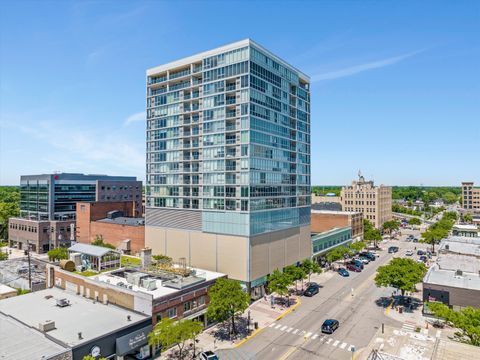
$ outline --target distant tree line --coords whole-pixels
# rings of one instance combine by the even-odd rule
[[[20,210],[20,196],[19,187],[13,186],[0,186],[0,239],[7,239],[8,235],[8,218],[13,217],[19,216]]]

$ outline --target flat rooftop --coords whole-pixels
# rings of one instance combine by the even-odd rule
[[[326,231],[322,232],[314,233],[312,231],[311,236],[312,238],[315,237],[325,236],[340,232],[350,229],[352,228],[349,226],[345,226],[347,227],[336,227]]]
[[[0,359],[4,359],[27,360],[47,358],[53,355],[65,352],[66,348],[49,339],[40,331],[27,326],[16,320],[4,314],[0,313],[0,337],[2,340],[2,344],[0,347]]]
[[[480,259],[480,238],[465,238],[468,239],[478,239],[475,241],[452,241],[448,239],[442,241],[439,246],[438,250],[441,254],[443,252],[447,253],[451,253],[463,255],[469,255],[477,257]]]
[[[446,253],[442,253],[437,257],[436,263],[441,270],[454,270],[452,271],[461,270],[467,272],[476,273],[478,274],[480,270],[480,259],[470,255],[466,255]]]
[[[147,271],[123,269],[102,273],[98,275],[89,278],[123,288],[127,288],[132,291],[141,292],[152,295],[154,299],[169,295],[194,285],[205,282],[217,279],[225,276],[225,274],[196,268],[188,268],[193,270],[193,275],[185,277],[164,271],[160,273],[156,274]],[[130,281],[127,281],[128,273],[140,276],[155,282],[155,289],[150,290],[143,286],[134,284]]]
[[[123,328],[148,318],[147,316],[112,305],[106,305],[57,288],[52,288],[6,299],[0,301],[0,312],[10,316],[33,328],[37,328],[40,324],[49,320],[55,322],[55,329],[47,332],[49,336],[69,346],[75,346],[89,341],[103,335]],[[64,307],[56,306],[57,299],[66,299],[71,304]],[[82,340],[78,336],[78,332],[82,332]],[[126,316],[130,316],[130,322]],[[21,338],[24,342],[26,337]]]
[[[134,218],[136,217],[117,217],[112,219],[110,218],[106,218],[98,220],[96,221],[100,222],[114,224],[120,225],[135,226],[144,226],[145,224],[145,219],[142,217]]]
[[[480,277],[478,273],[474,273],[470,272],[462,271],[462,275],[457,275],[455,270],[443,270],[435,263],[428,271],[423,280],[424,283],[453,287],[467,289],[476,290],[480,290]]]
[[[326,210],[317,210],[313,209],[312,208],[311,213],[315,214],[319,214],[338,215],[352,215],[359,214],[362,212],[348,211],[344,211]]]
[[[480,232],[479,228],[475,225],[471,224],[457,224],[453,226],[453,229],[461,230],[474,231]]]

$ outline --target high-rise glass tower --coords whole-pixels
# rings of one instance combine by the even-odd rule
[[[267,274],[274,270],[311,256],[310,225],[310,95],[309,78],[304,74],[251,40],[247,39],[147,70],[147,123],[146,146],[147,155],[146,222],[146,242],[154,252],[185,259],[189,264],[227,273],[231,277],[241,280],[259,292]]]

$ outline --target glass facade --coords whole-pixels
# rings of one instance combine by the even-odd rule
[[[30,181],[21,181],[20,192],[20,215],[27,218],[29,213],[36,213],[39,220],[49,220],[49,185],[47,180],[32,180]]]
[[[147,82],[147,171],[146,208],[174,208],[202,212],[202,231],[217,233],[249,236],[309,224],[310,220],[310,92],[307,77],[261,48],[251,44],[202,58],[191,63],[164,70],[149,76]]]
[[[330,250],[335,247],[348,244],[352,242],[352,232],[351,227],[345,227],[331,230],[323,233],[316,234],[312,236],[312,252],[313,256],[322,254]]]

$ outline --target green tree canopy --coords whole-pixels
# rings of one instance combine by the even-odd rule
[[[467,213],[463,215],[463,221],[468,223],[472,223],[473,219],[472,215],[468,213]]]
[[[310,280],[311,274],[316,273],[318,274],[322,272],[322,270],[320,266],[316,261],[312,261],[311,259],[305,259],[302,263],[302,265],[301,265],[305,272],[308,276],[308,280],[310,283]]]
[[[422,237],[421,242],[426,243],[432,245],[433,253],[435,249],[435,245],[439,243],[442,239],[448,236],[449,232],[454,224],[457,217],[457,214],[454,212],[445,212],[440,220],[430,226],[426,231],[422,233]]]
[[[268,289],[270,292],[274,292],[281,296],[289,296],[288,290],[288,286],[292,284],[293,280],[288,274],[280,271],[281,270],[276,269],[269,275],[268,280]]]
[[[338,260],[343,259],[344,259],[344,255],[349,255],[353,252],[351,250],[344,246],[340,246],[333,249],[327,253],[326,258],[327,262],[332,263]]]
[[[107,243],[104,242],[103,237],[104,236],[100,235],[97,234],[94,241],[92,241],[91,245],[99,246],[112,249],[116,249],[114,245]]]
[[[296,290],[298,291],[297,285],[300,280],[303,282],[304,279],[306,279],[307,275],[304,268],[299,266],[291,265],[289,266],[288,266],[284,269],[284,273],[289,277],[289,279],[295,282]]]
[[[421,219],[417,218],[418,217],[413,217],[408,220],[408,223],[411,225],[421,225]]]
[[[384,224],[382,226],[383,230],[389,233],[390,233],[399,229],[400,225],[400,222],[397,220],[391,220],[384,222]]]
[[[178,347],[178,359],[184,359],[185,357],[184,350],[186,342],[189,340],[194,340],[197,335],[201,333],[203,327],[200,322],[192,320],[183,320],[175,321],[169,318],[165,318],[158,322],[152,331],[148,336],[148,341],[150,345],[155,346],[161,345],[161,349],[165,350],[175,345]]]
[[[480,308],[467,307],[460,310],[456,311],[441,303],[433,302],[428,304],[429,309],[433,312],[435,316],[445,319],[449,323],[460,330],[454,334],[456,340],[465,343],[476,346],[480,346]]]
[[[50,261],[58,261],[64,259],[68,259],[68,252],[67,248],[65,248],[59,247],[61,248],[56,248],[49,251],[48,252],[47,254]]]
[[[382,237],[380,231],[374,227],[372,223],[367,219],[364,219],[364,240],[368,241],[369,242],[374,242],[375,247],[377,245],[377,241],[381,241]]]
[[[374,280],[377,287],[393,287],[401,290],[402,296],[404,295],[405,291],[415,291],[415,285],[420,282],[421,282],[427,270],[424,264],[415,261],[411,259],[401,258],[393,258],[388,265],[381,266],[377,269],[377,273]]]
[[[238,281],[223,278],[219,278],[216,282],[209,290],[208,293],[210,301],[207,311],[207,315],[211,320],[222,322],[231,319],[232,331],[236,334],[235,320],[235,316],[242,314],[248,307],[250,299],[248,294],[243,289]]]
[[[358,252],[364,249],[366,246],[365,242],[361,241],[357,241],[357,242],[352,243],[347,246],[353,251],[356,252]]]

